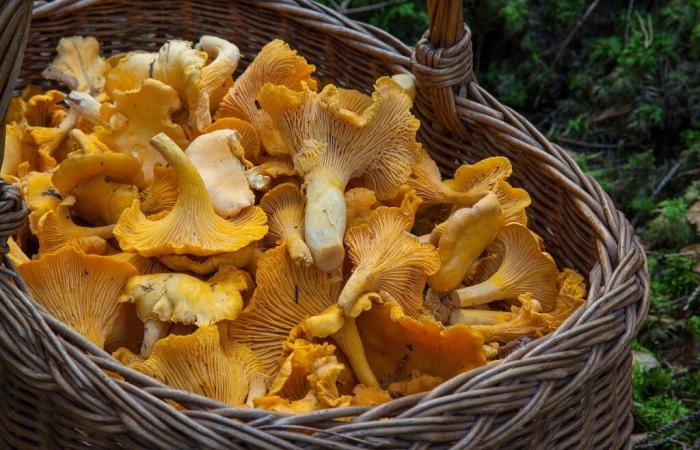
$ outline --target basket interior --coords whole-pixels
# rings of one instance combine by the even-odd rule
[[[155,51],[168,39],[179,38],[196,41],[202,34],[213,34],[233,41],[244,55],[237,71],[242,71],[263,45],[275,38],[282,38],[317,67],[317,76],[330,78],[340,85],[369,92],[377,77],[410,70],[409,62],[410,48],[376,30],[382,41],[366,35],[365,39],[377,47],[361,50],[324,19],[327,10],[319,11],[319,21],[311,21],[308,17],[298,18],[279,9],[265,9],[265,2],[231,1],[225,2],[152,0],[148,1],[104,1],[82,8],[69,8],[33,21],[20,75],[16,88],[20,89],[29,83],[51,86],[40,75],[54,57],[56,44],[61,37],[78,34],[94,36],[100,41],[103,54],[110,55],[136,49]],[[535,141],[532,151],[524,150],[498,134],[505,119],[498,101],[481,98],[481,102],[494,109],[488,113],[500,119],[501,124],[495,125],[463,118],[470,133],[470,142],[459,141],[434,122],[430,111],[420,111],[422,122],[418,138],[430,136],[429,150],[435,157],[444,175],[449,177],[458,165],[496,155],[503,155],[511,159],[514,169],[512,183],[529,191],[533,201],[528,210],[531,227],[544,238],[548,249],[561,267],[572,267],[587,274],[599,260],[592,223],[575,204],[561,177],[551,171]],[[359,27],[342,18],[344,26]]]

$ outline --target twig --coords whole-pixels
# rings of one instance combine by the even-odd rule
[[[634,0],[629,0],[628,5],[628,7],[625,22],[625,34],[624,38],[625,40],[625,44],[628,40],[629,34],[630,21],[634,4]]]
[[[405,2],[407,0],[389,0],[377,4],[371,5],[360,6],[355,8],[348,8],[341,12],[347,15],[357,14],[362,13],[370,12],[374,11]]]
[[[599,143],[595,143],[577,140],[565,137],[561,136],[563,137],[559,137],[559,141],[569,144],[583,147],[605,149],[614,149],[626,146],[624,143],[612,144]]]
[[[700,283],[695,289],[689,296],[685,306],[684,305],[684,310],[689,310],[694,302],[699,298],[700,298]]]
[[[556,66],[563,55],[564,51],[570,42],[593,11],[596,7],[600,0],[594,0],[589,6],[583,15],[579,20],[575,26],[570,32],[560,46],[558,51],[553,61],[552,65]]]

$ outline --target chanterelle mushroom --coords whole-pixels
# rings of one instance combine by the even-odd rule
[[[58,81],[73,90],[88,92],[92,95],[98,95],[103,91],[105,76],[111,67],[106,60],[99,55],[99,44],[95,38],[91,37],[74,36],[66,38],[61,38],[57,47],[57,56],[53,61],[42,73],[44,78]]]
[[[133,266],[106,256],[88,255],[70,248],[65,248],[53,253],[47,254],[38,259],[21,264],[18,269],[35,299],[51,314],[72,327],[99,347],[115,344],[115,339],[128,334],[122,327],[135,327],[134,323],[125,323],[117,318],[127,306],[117,301],[128,278],[137,274]],[[139,320],[134,316],[135,322]]]
[[[178,177],[179,193],[173,209],[155,220],[148,219],[141,210],[138,200],[122,214],[115,228],[114,233],[124,251],[136,252],[144,256],[158,256],[168,254],[187,254],[203,256],[235,251],[264,236],[267,231],[265,213],[259,208],[254,206],[248,208],[229,221],[216,214],[203,181],[196,168],[181,149],[166,135],[161,133],[153,138],[151,142],[175,171]]]
[[[166,161],[151,145],[149,141],[155,135],[162,132],[166,134],[182,148],[186,147],[187,141],[183,129],[178,125],[172,122],[171,115],[182,107],[177,93],[173,88],[154,79],[147,79],[137,89],[124,92],[119,91],[114,94],[113,103],[104,103],[101,110],[104,117],[109,122],[109,126],[105,127],[97,126],[95,130],[97,137],[114,151],[128,154],[137,157],[141,163],[146,183],[150,183],[153,178],[153,169],[156,164],[166,165]]]
[[[472,207],[459,209],[448,219],[445,231],[440,237],[438,247],[441,263],[439,271],[429,277],[428,282],[434,293],[447,293],[457,288],[462,281],[472,265],[483,252],[486,247],[493,241],[503,224],[504,216],[495,194],[489,193]]]
[[[234,320],[243,308],[242,291],[248,288],[247,278],[234,266],[222,266],[217,273],[206,282],[189,275],[177,273],[165,273],[133,276],[128,281],[120,301],[134,303],[139,317],[146,325],[144,340],[141,349],[142,356],[148,356],[154,344],[161,336],[168,323],[173,322],[203,326],[212,325],[222,320]]]
[[[156,343],[152,355],[144,361],[131,364],[132,368],[156,379],[176,389],[180,389],[209,397],[234,406],[245,405],[249,392],[259,390],[257,384],[263,381],[259,375],[262,370],[251,350],[246,346],[220,335],[216,326],[201,327],[194,334],[183,336],[171,335]]]
[[[41,254],[53,251],[68,243],[77,239],[88,237],[97,237],[103,239],[109,239],[113,237],[114,225],[108,225],[96,227],[90,227],[78,225],[72,220],[70,212],[70,205],[64,204],[58,206],[53,210],[48,211],[37,221],[37,235],[39,243],[39,251]]]
[[[494,243],[497,247],[496,252],[502,256],[501,264],[496,272],[488,279],[475,285],[464,287],[453,292],[450,297],[452,303],[458,307],[462,307],[485,304],[495,300],[510,299],[516,299],[520,294],[532,293],[537,301],[541,303],[544,311],[551,311],[554,306],[557,296],[557,277],[558,273],[555,263],[549,255],[540,251],[537,241],[527,228],[516,223],[512,223],[502,228]]]
[[[309,249],[304,240],[304,218],[305,199],[298,186],[290,183],[285,183],[274,188],[265,194],[261,199],[260,206],[268,216],[269,234],[265,237],[274,245],[283,241],[292,259],[295,263],[308,265],[313,263]]]
[[[243,150],[240,144],[240,136],[236,131],[224,129],[210,132],[199,136],[192,141],[185,151],[185,153],[191,162],[197,169],[203,181],[211,199],[214,209],[221,217],[233,217],[246,207],[252,206],[255,202],[255,196],[249,185],[243,164],[238,157],[243,157]]]
[[[364,293],[386,291],[400,303],[407,315],[416,316],[422,308],[422,292],[427,276],[436,272],[440,266],[440,259],[433,245],[420,243],[417,238],[408,232],[414,217],[399,208],[379,207],[372,212],[367,223],[351,228],[346,235],[346,243],[354,268],[338,299],[338,304],[348,316],[355,317],[372,305],[362,305],[359,301]]]
[[[482,337],[469,327],[461,325],[445,328],[440,323],[426,317],[410,318],[403,313],[401,306],[392,300],[387,300],[384,304],[376,305],[370,310],[362,314],[356,321],[370,365],[383,387],[393,382],[408,378],[412,370],[420,370],[422,373],[447,379],[460,373],[485,363]]]
[[[307,206],[305,214],[305,240],[319,269],[330,273],[341,265],[344,257],[343,238],[346,227],[346,208],[344,192],[350,179],[361,177],[364,185],[374,191],[380,200],[393,197],[408,176],[420,146],[415,140],[419,122],[410,112],[412,101],[395,82],[385,77],[376,81],[372,104],[360,114],[342,107],[338,89],[332,85],[326,86],[320,94],[306,88],[298,93],[283,86],[265,85],[259,95],[260,104],[270,116],[281,137],[292,153],[296,170],[303,176],[306,184]]]

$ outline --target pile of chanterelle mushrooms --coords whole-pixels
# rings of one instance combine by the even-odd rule
[[[495,157],[459,167],[452,179],[442,180],[435,162],[415,139],[419,121],[411,114],[413,85],[408,75],[378,78],[371,96],[314,79],[314,67],[279,39],[266,44],[239,77],[232,78],[241,56],[235,44],[206,35],[198,43],[170,40],[156,53],[136,51],[104,58],[94,37],[62,38],[55,59],[42,75],[67,87],[69,93],[30,86],[10,102],[2,175],[20,188],[31,212],[25,228],[10,242],[11,258],[37,301],[50,313],[130,367],[175,388],[202,394],[232,405],[246,405],[284,412],[303,412],[332,407],[375,404],[430,389],[450,377],[504,356],[503,345],[552,332],[582,303],[586,291],[583,277],[571,269],[558,270],[539,237],[527,228],[528,193],[507,183],[512,168],[507,158]]]

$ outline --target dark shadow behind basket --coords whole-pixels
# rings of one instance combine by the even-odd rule
[[[22,50],[31,7],[29,0],[0,0],[0,56],[0,111],[4,113],[8,96],[28,83],[38,83],[60,37],[79,34],[96,36],[107,54],[135,49],[155,49],[169,38],[197,39],[202,34],[215,34],[235,42],[244,54],[243,67],[267,41],[280,36],[316,65],[319,73],[350,87],[368,91],[378,76],[409,71],[416,76],[419,90],[414,110],[421,120],[420,139],[448,175],[461,163],[495,155],[506,155],[514,164],[513,183],[527,189],[534,201],[529,210],[530,221],[560,265],[573,267],[588,275],[589,295],[586,303],[556,332],[516,350],[501,364],[479,368],[452,379],[428,394],[400,399],[374,409],[352,408],[287,417],[250,409],[231,408],[211,400],[168,388],[118,365],[112,358],[43,312],[27,294],[6,257],[0,278],[0,440],[1,448],[118,448],[300,448],[354,448],[366,446],[421,449],[436,446],[467,448],[626,448],[631,431],[631,342],[640,327],[648,306],[648,280],[644,254],[629,224],[596,182],[582,173],[565,150],[551,143],[518,113],[502,105],[475,82],[472,72],[470,34],[462,23],[461,1],[428,0],[430,29],[414,50],[378,29],[353,22],[331,10],[305,0],[259,1],[140,1],[60,0],[36,3],[23,59]],[[26,211],[13,187],[2,183],[0,194],[0,235],[4,238],[17,230]],[[101,368],[120,373],[130,384],[107,376]],[[174,399],[187,409],[178,411],[163,399]],[[332,420],[340,416],[354,416],[352,423]]]

